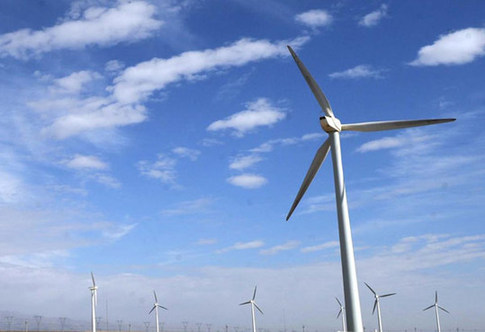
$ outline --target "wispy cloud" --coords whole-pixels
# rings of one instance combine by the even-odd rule
[[[168,85],[183,80],[189,80],[200,79],[204,75],[217,69],[242,66],[252,62],[270,58],[288,56],[286,45],[291,42],[296,47],[300,46],[307,41],[308,37],[301,37],[291,41],[281,41],[273,43],[266,40],[241,39],[230,45],[214,49],[186,52],[168,59],[155,58],[125,69],[123,73],[115,79],[112,89],[114,97],[122,103],[134,103],[142,101],[156,91],[164,88]]]
[[[85,155],[81,155],[77,154],[69,160],[64,161],[64,163],[67,167],[75,169],[90,169],[103,170],[108,168],[108,164],[99,159],[99,158],[95,156]]]
[[[234,245],[218,250],[217,253],[222,253],[235,250],[243,250],[256,249],[261,247],[264,246],[264,242],[260,240],[253,240],[255,241],[245,242],[236,242]]]
[[[171,151],[180,157],[187,158],[193,161],[197,160],[199,156],[201,153],[199,150],[187,148],[188,147],[177,147],[173,149]]]
[[[217,239],[211,238],[201,238],[203,239],[199,239],[196,243],[196,245],[198,245],[202,246],[216,244],[218,242]]]
[[[163,154],[159,154],[156,161],[151,162],[144,160],[138,162],[137,165],[138,169],[142,175],[152,178],[157,179],[164,183],[171,184],[175,184],[176,174],[177,174],[175,168],[177,161],[174,159]]]
[[[260,98],[255,101],[248,103],[245,110],[234,114],[222,120],[218,120],[210,124],[206,129],[210,131],[216,131],[229,129],[233,130],[234,135],[241,137],[246,133],[258,127],[265,126],[270,126],[282,120],[286,117],[286,113],[282,109],[275,106],[266,98]]]
[[[25,29],[0,35],[0,57],[10,56],[24,59],[54,50],[65,49],[80,49],[90,45],[107,46],[123,42],[131,42],[149,37],[162,26],[162,22],[154,18],[155,14],[155,7],[147,2],[141,1],[125,2],[120,0],[115,7],[90,7],[83,12],[80,18],[65,20],[57,25],[36,31]]]
[[[389,5],[383,4],[382,4],[380,8],[368,14],[361,18],[360,22],[359,20],[359,25],[366,27],[371,27],[377,25],[381,20],[387,16],[388,6]]]
[[[266,178],[260,175],[254,174],[245,173],[240,175],[229,177],[227,180],[227,182],[235,186],[238,186],[247,189],[256,189],[261,187],[267,183],[268,182]]]
[[[136,224],[130,224],[128,225],[112,225],[112,227],[108,229],[107,229],[102,232],[103,236],[113,241],[116,241],[127,235],[129,233],[138,225]]]
[[[485,55],[485,28],[466,28],[441,36],[433,44],[422,47],[418,52],[418,55],[416,59],[410,63],[410,65],[417,66],[457,65],[469,63],[473,61],[477,58]]]
[[[304,247],[299,250],[303,253],[306,253],[320,251],[327,249],[334,248],[338,248],[339,246],[339,242],[337,241],[330,241],[317,245]]]
[[[240,156],[236,157],[230,164],[229,167],[230,169],[243,170],[250,167],[259,162],[263,160],[259,155],[253,154],[249,154],[251,155]]]
[[[383,78],[382,73],[385,71],[381,69],[375,69],[368,65],[358,65],[358,66],[339,72],[335,72],[328,75],[332,78],[349,79],[372,78],[378,79]]]
[[[199,199],[181,202],[176,205],[176,207],[169,209],[162,210],[162,214],[170,216],[183,215],[194,214],[207,213],[209,207],[213,204],[214,200],[210,198],[199,198]]]
[[[327,26],[331,24],[334,18],[325,10],[317,9],[313,9],[315,10],[310,10],[299,14],[294,17],[297,22],[312,28],[322,27],[323,26]]]
[[[85,84],[97,79],[103,78],[100,74],[92,71],[83,71],[75,72],[65,77],[59,78],[54,80],[53,86],[51,87],[52,91],[59,93],[74,94],[78,94],[82,89]]]
[[[265,255],[274,255],[282,251],[285,251],[294,249],[298,247],[300,243],[300,241],[287,241],[286,243],[279,245],[277,245],[267,249],[260,250],[260,254]]]

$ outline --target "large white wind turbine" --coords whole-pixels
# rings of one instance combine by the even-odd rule
[[[322,164],[330,149],[332,150],[332,155],[338,222],[342,270],[344,292],[346,308],[347,331],[363,332],[363,328],[360,305],[353,247],[347,201],[344,183],[340,143],[340,131],[349,131],[369,132],[414,127],[454,121],[454,119],[410,120],[370,122],[349,124],[342,124],[335,116],[327,99],[314,79],[292,49],[288,46],[290,52],[323,111],[325,115],[320,117],[320,123],[323,130],[328,133],[329,137],[318,150],[305,177],[286,219],[288,220],[301,199]]]
[[[346,332],[346,328],[345,313],[345,308],[337,297],[335,298],[339,305],[340,309],[337,315],[337,320],[341,315],[342,317],[342,332]]]
[[[95,279],[93,274],[91,271],[92,282],[92,286],[90,287],[89,288],[91,292],[91,320],[92,332],[96,332],[96,316],[97,296],[97,287],[95,283]]]
[[[374,295],[375,300],[372,312],[373,315],[377,306],[377,312],[379,332],[381,332],[383,331],[382,326],[382,321],[380,307],[380,303],[379,299],[383,297],[386,297],[391,296],[397,294],[395,293],[391,293],[382,295],[378,295],[366,282],[365,284],[370,290]]]
[[[153,311],[155,310],[156,329],[156,332],[159,332],[159,317],[158,308],[161,308],[165,310],[169,310],[168,309],[160,305],[158,302],[157,296],[155,291],[153,292],[154,294],[155,302],[152,308],[149,313],[149,314]]]
[[[446,309],[438,305],[438,298],[437,291],[435,291],[435,300],[434,304],[422,310],[425,311],[433,307],[435,308],[435,312],[437,328],[437,332],[441,332],[440,325],[439,314],[438,309],[440,309],[446,312],[446,313],[450,313]]]
[[[262,314],[263,314],[262,310],[258,307],[254,300],[256,295],[257,286],[255,286],[255,287],[252,299],[246,302],[240,303],[240,305],[252,304],[251,305],[252,324],[252,332],[256,332],[256,328],[255,315],[254,307],[256,307],[258,311]]]

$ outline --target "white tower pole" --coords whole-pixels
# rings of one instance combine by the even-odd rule
[[[156,332],[159,332],[159,314],[158,305],[156,305],[155,310],[156,327]]]
[[[339,132],[330,132],[331,147],[334,175],[336,201],[338,220],[340,246],[342,269],[347,327],[346,331],[359,332],[363,332],[363,328],[357,278],[354,253],[350,224],[347,199],[344,182],[343,169],[341,156],[340,137]]]
[[[381,318],[380,303],[378,299],[377,300],[377,308],[378,322],[379,332],[382,332],[382,322]]]
[[[96,289],[97,288],[93,287],[91,289],[91,320],[92,332],[96,332],[96,314],[95,305],[96,293]]]
[[[251,301],[251,306],[252,322],[252,328],[253,332],[256,332],[256,325],[255,318],[254,303],[255,302]]]
[[[437,332],[441,332],[440,326],[439,315],[438,310],[438,306],[439,305],[435,304],[435,310],[436,320],[437,328]]]

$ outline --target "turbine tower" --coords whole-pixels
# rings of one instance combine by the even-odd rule
[[[435,291],[435,300],[434,304],[422,310],[425,311],[434,307],[435,309],[435,313],[437,328],[437,332],[441,332],[440,325],[439,314],[439,310],[437,309],[440,309],[447,313],[450,313],[446,309],[438,305],[438,298],[437,291]]]
[[[386,294],[382,295],[378,295],[368,284],[364,282],[365,284],[370,290],[374,295],[375,300],[372,313],[373,315],[377,306],[377,312],[379,332],[381,332],[383,331],[382,326],[382,321],[380,307],[380,303],[379,299],[383,297],[386,297],[391,296],[397,294],[395,293]]]
[[[342,317],[342,331],[345,332],[346,332],[346,325],[345,312],[345,308],[337,297],[335,298],[339,305],[340,309],[337,315],[337,320],[341,314]]]
[[[150,315],[151,313],[151,312],[155,310],[156,329],[156,332],[160,332],[159,329],[159,317],[158,308],[161,308],[165,310],[169,310],[168,309],[160,305],[158,302],[157,296],[155,291],[153,292],[154,294],[155,302],[152,308],[149,313]]]
[[[340,143],[340,131],[349,131],[369,132],[414,127],[454,121],[454,119],[413,120],[387,121],[346,124],[342,124],[335,116],[327,99],[316,82],[290,46],[287,47],[323,111],[325,115],[320,117],[320,123],[323,130],[328,133],[329,137],[318,149],[289,212],[286,219],[288,220],[301,199],[322,164],[330,149],[332,150],[332,155],[335,189],[338,223],[343,282],[346,309],[347,331],[358,332],[363,332],[363,328],[354,255],[346,193],[344,183]]]
[[[93,274],[91,271],[92,283],[92,287],[89,287],[89,288],[91,292],[91,320],[92,332],[96,332],[96,316],[97,296],[97,287],[95,283],[95,279]]]
[[[256,330],[255,313],[254,308],[256,307],[257,310],[262,314],[263,314],[262,310],[258,307],[254,300],[256,295],[257,286],[255,286],[255,287],[252,299],[246,302],[240,303],[240,305],[252,304],[251,305],[252,324],[252,332],[257,332]]]

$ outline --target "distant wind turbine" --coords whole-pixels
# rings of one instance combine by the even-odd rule
[[[342,316],[342,331],[345,332],[346,332],[346,327],[345,312],[345,308],[337,297],[335,298],[339,305],[340,309],[337,315],[337,319],[340,317],[338,316]]]
[[[97,287],[95,283],[95,279],[93,274],[91,271],[92,283],[92,287],[89,287],[89,288],[91,292],[91,320],[92,332],[96,332],[96,316],[97,296]]]
[[[149,313],[150,314],[155,310],[156,329],[156,332],[160,332],[159,329],[159,317],[158,308],[161,308],[165,310],[169,310],[168,309],[160,305],[158,302],[157,296],[155,291],[153,291],[155,300],[155,302],[152,308]]]
[[[257,286],[255,286],[255,287],[252,299],[246,302],[240,303],[240,305],[252,304],[251,305],[252,324],[252,332],[257,332],[256,329],[255,314],[254,307],[262,314],[263,314],[262,310],[258,307],[255,301]]]
[[[447,313],[450,313],[446,309],[438,305],[438,298],[437,291],[435,291],[435,300],[434,304],[422,310],[425,311],[434,307],[435,309],[435,313],[437,328],[437,332],[441,332],[440,325],[439,314],[438,309],[440,309]]]
[[[346,308],[347,331],[363,332],[363,328],[358,288],[354,254],[346,194],[344,182],[340,143],[340,131],[347,131],[371,132],[428,125],[454,121],[454,119],[410,120],[370,122],[349,124],[343,124],[335,117],[332,109],[327,99],[314,79],[289,45],[288,49],[317,100],[325,115],[320,117],[320,123],[323,130],[328,133],[329,137],[318,150],[303,181],[298,193],[286,218],[288,220],[309,186],[331,148],[332,155],[338,222],[342,270],[344,292]]]
[[[386,294],[382,295],[378,295],[366,282],[365,284],[371,291],[374,295],[375,300],[372,313],[373,315],[377,306],[377,312],[379,332],[381,332],[383,331],[382,326],[382,321],[380,307],[380,303],[379,299],[383,297],[386,297],[391,296],[397,294],[395,293]]]

